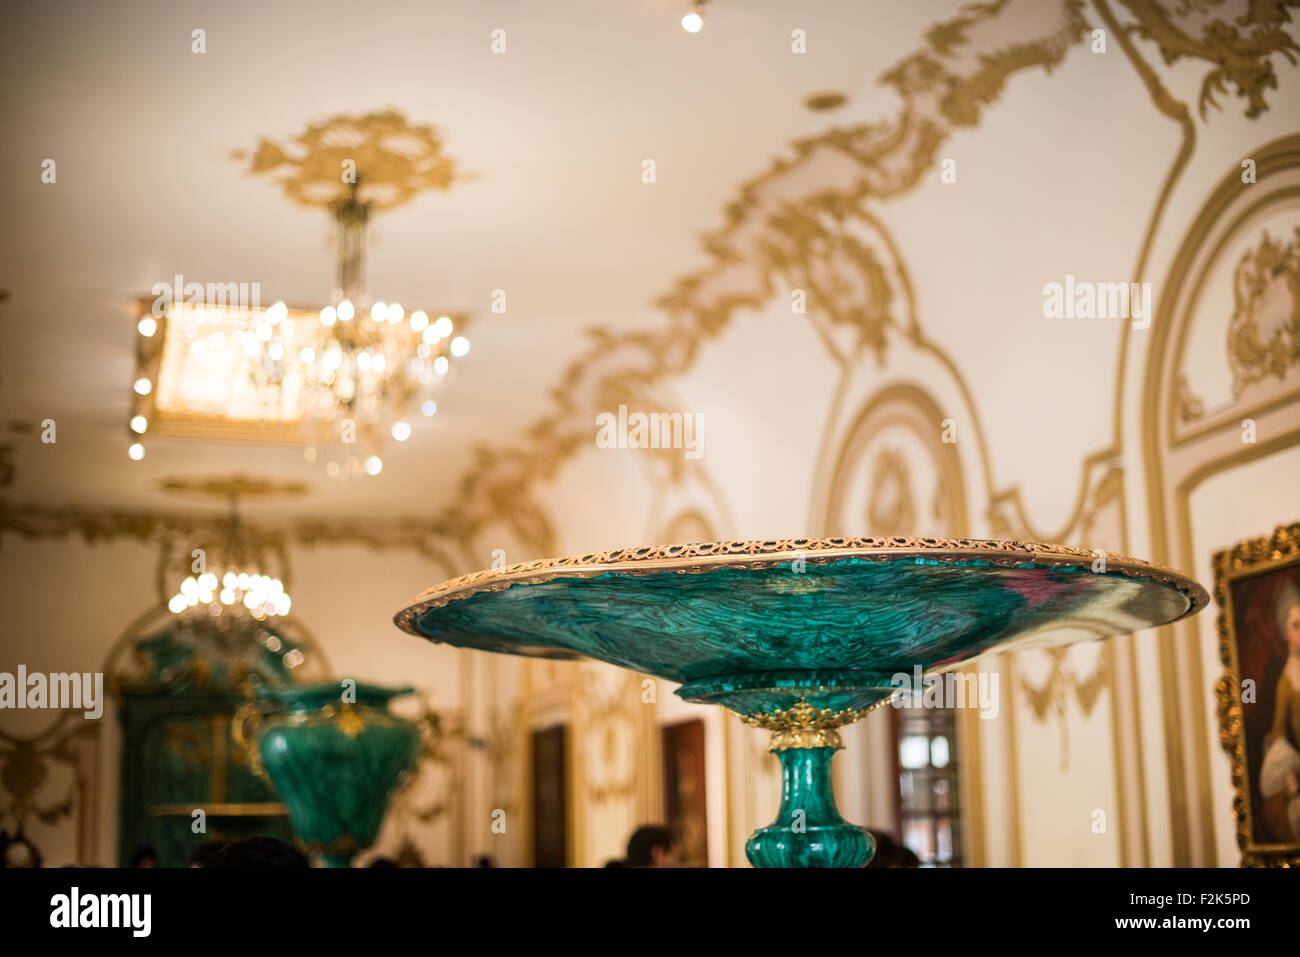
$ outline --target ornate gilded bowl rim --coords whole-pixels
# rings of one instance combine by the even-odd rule
[[[692,574],[727,568],[767,568],[800,560],[808,564],[827,564],[850,559],[883,563],[911,559],[923,559],[944,563],[982,562],[1001,567],[1040,566],[1090,570],[1098,558],[1104,558],[1104,572],[1157,583],[1177,589],[1188,601],[1188,609],[1174,621],[1195,614],[1209,603],[1208,591],[1195,580],[1175,570],[1120,554],[1068,545],[989,540],[903,537],[883,538],[849,538],[756,540],[663,545],[627,548],[513,564],[502,568],[483,570],[449,580],[420,593],[394,616],[394,624],[408,633],[423,637],[416,620],[426,611],[482,593],[506,590],[513,586],[609,574],[644,575],[665,571]]]

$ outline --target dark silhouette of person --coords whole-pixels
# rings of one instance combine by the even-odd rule
[[[272,837],[255,836],[229,843],[210,858],[204,866],[210,869],[238,868],[245,869],[305,869],[311,867],[307,857],[288,843]]]
[[[659,826],[647,825],[638,828],[629,839],[624,866],[631,868],[649,868],[680,867],[680,851],[669,829]]]
[[[133,868],[158,868],[158,862],[156,849],[151,845],[145,845],[138,848],[132,856],[129,866]]]
[[[227,846],[228,841],[215,839],[192,846],[187,856],[187,867],[194,868],[204,868],[209,860]]]
[[[904,845],[898,842],[887,832],[873,829],[868,829],[875,842],[875,853],[865,867],[872,868],[916,868],[920,866],[920,861],[916,854]]]

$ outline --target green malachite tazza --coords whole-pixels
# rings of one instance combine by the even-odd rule
[[[412,634],[461,647],[549,658],[593,658],[676,683],[684,700],[724,705],[752,724],[770,729],[783,773],[783,797],[776,821],[752,835],[745,848],[751,864],[763,867],[862,867],[874,852],[870,835],[839,817],[831,790],[830,757],[842,744],[836,729],[888,700],[900,685],[894,676],[947,669],[987,653],[1110,637],[1172,622],[1201,610],[1209,601],[1205,589],[1185,575],[1135,559],[1071,546],[953,539],[856,538],[758,541],[657,546],[526,563],[464,576],[428,590],[395,615],[395,624]]]

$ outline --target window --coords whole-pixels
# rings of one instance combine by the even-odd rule
[[[901,841],[928,867],[956,867],[962,865],[962,843],[956,747],[956,713],[950,708],[905,707],[895,710]]]

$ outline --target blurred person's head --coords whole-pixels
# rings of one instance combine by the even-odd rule
[[[209,860],[227,846],[227,841],[214,839],[197,845],[191,848],[187,857],[187,866],[193,868],[204,868]]]
[[[145,845],[138,848],[134,853],[130,862],[130,867],[135,868],[158,868],[157,852],[154,847],[150,845]]]
[[[626,867],[681,867],[680,852],[669,829],[659,826],[642,826],[633,833],[627,845]]]
[[[208,869],[240,868],[245,869],[305,869],[311,866],[305,855],[289,844],[273,837],[255,836],[231,842],[212,856],[204,866]]]

